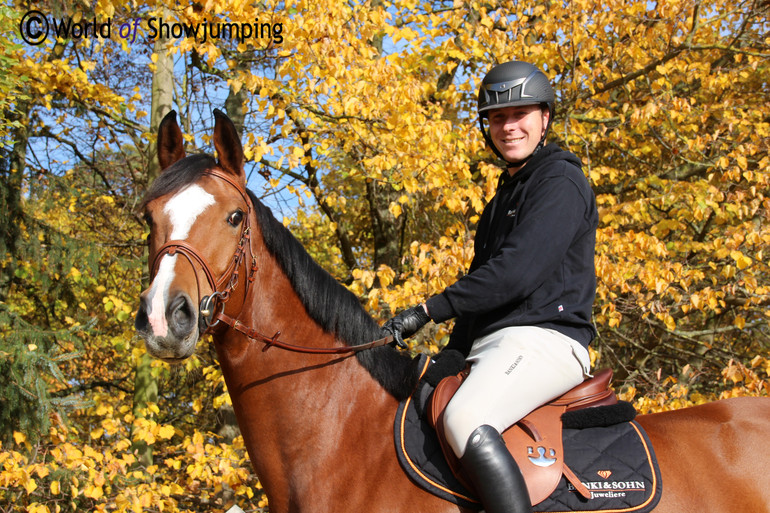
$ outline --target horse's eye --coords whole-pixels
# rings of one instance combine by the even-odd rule
[[[145,224],[150,228],[152,227],[153,221],[151,216],[149,213],[145,213],[143,217]]]
[[[231,214],[227,221],[231,226],[236,227],[241,223],[243,219],[244,213],[240,209],[238,210],[237,210]]]

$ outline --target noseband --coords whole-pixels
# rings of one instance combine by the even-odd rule
[[[210,267],[205,258],[192,246],[184,240],[171,240],[161,246],[154,258],[151,269],[151,281],[155,278],[163,255],[173,256],[178,254],[184,256],[195,272],[198,298],[202,297],[196,264],[201,268],[212,291],[211,295],[202,298],[199,308],[199,327],[201,336],[209,332],[221,322],[229,326],[252,340],[259,340],[265,344],[263,351],[275,346],[289,351],[318,354],[333,354],[352,353],[392,343],[392,336],[387,336],[363,345],[332,348],[318,348],[294,345],[279,341],[280,331],[269,337],[246,325],[237,319],[241,312],[248,296],[248,288],[254,282],[258,265],[251,246],[251,226],[252,202],[243,188],[228,175],[216,169],[211,169],[202,173],[223,180],[237,190],[247,207],[237,248],[228,266],[219,278],[215,279]],[[247,259],[247,251],[251,261],[243,296],[243,301],[234,318],[225,313],[225,305],[240,282],[240,267]]]

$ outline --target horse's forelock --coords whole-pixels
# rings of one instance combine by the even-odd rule
[[[176,192],[186,186],[196,182],[204,172],[209,170],[216,166],[216,161],[212,156],[205,154],[197,154],[188,156],[176,162],[163,171],[151,185],[140,206],[140,210],[143,210],[149,202],[162,196]]]

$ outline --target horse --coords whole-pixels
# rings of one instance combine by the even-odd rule
[[[202,334],[210,332],[250,459],[268,499],[271,512],[373,512],[418,511],[424,513],[470,512],[418,488],[398,464],[393,441],[393,420],[399,401],[411,395],[420,375],[416,359],[387,343],[377,322],[367,314],[357,297],[314,262],[302,246],[246,187],[243,149],[233,122],[216,109],[213,142],[218,156],[184,154],[182,133],[172,110],[160,124],[157,142],[161,173],[149,190],[141,207],[150,226],[149,249],[150,286],[142,293],[134,325],[151,355],[174,364],[192,355]],[[676,411],[637,416],[652,442],[661,470],[664,491],[655,512],[770,512],[770,450],[770,399],[737,398]]]

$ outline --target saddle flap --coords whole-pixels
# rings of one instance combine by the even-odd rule
[[[436,387],[430,400],[427,418],[429,425],[435,429],[440,425],[439,419],[444,410],[470,371],[470,366],[466,366],[465,369],[456,375],[449,376],[440,381]]]
[[[519,423],[506,430],[502,435],[505,443],[518,465],[526,482],[532,505],[542,502],[557,488],[564,469],[564,454],[560,420],[560,416],[565,412],[565,406],[543,406],[534,411]],[[474,486],[464,474],[459,460],[446,440],[442,418],[444,408],[434,408],[435,401],[429,410],[429,422],[436,430],[441,447],[448,464],[458,481],[469,490],[475,492]],[[445,394],[451,399],[450,391],[455,392],[462,381],[458,376],[452,376],[441,382],[434,393]]]
[[[538,504],[547,498],[556,489],[563,473],[564,461],[564,453],[560,418],[565,410],[565,406],[547,405],[535,410],[517,424],[506,430],[503,435],[506,445],[519,466],[526,482],[532,504]]]

